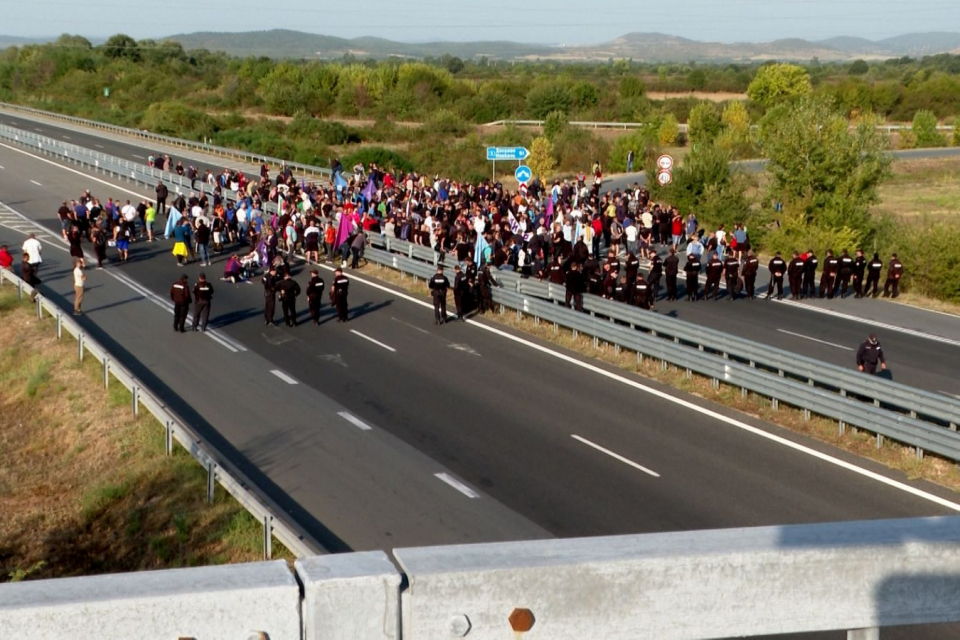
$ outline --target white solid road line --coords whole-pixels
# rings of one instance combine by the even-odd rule
[[[565,362],[592,372],[716,420],[841,468],[915,496],[956,512],[960,512],[960,504],[877,473],[804,445],[774,434],[688,401],[624,377],[591,364],[520,337],[474,320],[468,320],[467,323]],[[431,304],[395,290],[352,274],[351,279],[432,310]],[[326,267],[332,271],[333,267]]]
[[[5,167],[1,165],[0,166],[0,170],[5,170]]]
[[[288,375],[277,369],[275,369],[270,372],[288,384],[293,385],[297,385],[298,383],[297,381]]]
[[[472,499],[479,498],[479,494],[469,487],[446,473],[438,473],[434,476],[468,497]]]
[[[613,458],[639,470],[654,477],[659,478],[659,474],[628,459],[616,453],[577,435],[571,435],[572,438],[605,454]]]
[[[35,185],[38,186],[42,187],[43,185],[40,183],[36,181],[31,179],[30,182]]]
[[[351,423],[360,429],[364,431],[369,431],[373,429],[358,418],[349,413],[345,411],[341,411],[337,413],[347,421]]]
[[[65,135],[65,133],[62,137],[64,138],[62,139],[67,139],[67,140],[71,139],[69,135]]]
[[[94,146],[96,146],[98,148],[103,149],[104,147],[103,145],[97,144],[95,142]]]
[[[395,352],[397,350],[371,337],[352,329],[351,328],[350,332],[362,338],[383,348],[391,352]]]
[[[872,326],[947,344],[954,346],[960,346],[960,341],[945,337],[874,320],[819,307],[814,305],[810,305],[795,301],[785,299],[773,301],[783,304],[787,304],[815,312],[856,322]]]
[[[960,399],[960,395],[951,393],[947,391],[941,390],[940,389],[940,393],[950,396],[957,399]]]
[[[854,351],[854,349],[846,346],[833,343],[816,338],[797,333],[782,329],[778,329],[776,331],[789,335],[812,341],[849,351]]]
[[[130,154],[134,157],[140,159],[147,159],[143,156],[142,156],[135,154]]]

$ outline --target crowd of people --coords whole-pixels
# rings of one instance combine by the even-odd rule
[[[638,185],[601,194],[602,167],[596,162],[591,175],[544,185],[538,179],[512,193],[498,183],[467,184],[443,178],[356,165],[348,175],[335,159],[331,183],[299,182],[288,167],[273,176],[264,164],[256,177],[229,169],[200,176],[196,168],[160,155],[151,158],[152,164],[205,183],[191,194],[172,194],[161,180],[156,186],[156,199],[136,202],[109,198],[104,202],[88,191],[62,205],[57,213],[72,257],[83,267],[83,241],[91,243],[99,268],[103,268],[112,247],[118,262],[129,260],[130,243],[172,240],[171,252],[178,267],[194,261],[208,268],[216,255],[225,255],[222,280],[233,283],[261,281],[265,289],[280,296],[295,255],[302,255],[308,263],[335,262],[342,268],[360,266],[369,237],[376,234],[429,247],[441,253],[443,263],[455,267],[454,281],[442,288],[444,301],[448,287],[453,291],[459,319],[474,309],[482,313],[492,307],[491,292],[497,271],[508,270],[567,287],[567,304],[581,310],[583,294],[590,293],[650,310],[660,300],[755,299],[760,265],[747,229],[738,223],[730,232],[721,225],[707,233],[693,213],[682,214],[676,208],[652,201],[647,189]],[[877,297],[884,265],[876,252],[869,261],[862,251],[827,252],[822,261],[812,249],[785,259],[779,252],[768,261],[769,281],[765,297],[783,298],[786,278],[790,298]],[[886,266],[883,295],[897,297],[904,266],[894,253]]]

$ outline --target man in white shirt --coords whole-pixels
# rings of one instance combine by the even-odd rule
[[[40,264],[42,263],[42,246],[33,233],[28,235],[28,239],[23,243],[22,248],[23,253],[27,258],[27,262],[33,267],[35,272],[38,272]]]
[[[75,296],[73,315],[82,315],[81,307],[84,296],[84,285],[86,278],[82,267],[83,263],[82,260],[75,260],[73,272]]]

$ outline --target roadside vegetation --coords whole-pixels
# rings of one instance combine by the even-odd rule
[[[58,341],[51,320],[38,321],[30,306],[19,305],[15,292],[8,285],[0,293],[0,514],[0,582],[254,561],[262,559],[261,524],[218,486],[213,504],[206,503],[206,472],[179,446],[172,457],[165,456],[164,429],[147,414],[132,418],[130,393],[114,380],[107,391],[103,387],[101,370],[91,357],[79,366],[74,341]],[[290,553],[275,543],[277,557],[290,559]]]

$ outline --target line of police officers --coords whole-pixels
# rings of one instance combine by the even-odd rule
[[[452,287],[456,311],[456,320],[465,321],[465,316],[475,304],[480,315],[493,308],[492,287],[500,285],[492,274],[489,263],[478,269],[472,257],[467,256],[463,270],[459,264],[454,266],[455,275]],[[443,265],[439,265],[436,272],[427,283],[433,302],[435,317],[435,324],[443,324],[447,321],[446,303],[448,291],[452,286],[445,274]]]

